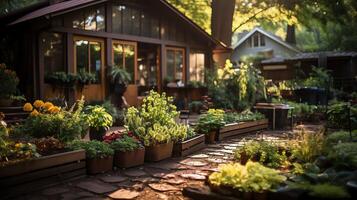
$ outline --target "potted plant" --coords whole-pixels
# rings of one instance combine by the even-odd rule
[[[102,106],[96,105],[94,106],[87,106],[86,110],[89,112],[86,116],[87,121],[90,128],[90,139],[93,140],[103,141],[103,137],[111,125],[112,127],[113,120],[112,116],[108,113],[106,111]]]
[[[209,109],[207,113],[202,115],[199,117],[196,129],[199,133],[205,134],[206,139],[206,143],[210,144],[214,143],[217,137],[217,131],[225,124],[224,119],[224,111],[219,109]]]
[[[194,130],[193,128],[188,127],[187,131],[187,135],[186,137],[182,139],[177,141],[174,143],[173,156],[185,156],[197,151],[200,150],[205,147],[205,136],[202,134],[197,134]]]
[[[132,132],[122,131],[124,132],[115,132],[109,135],[104,137],[104,142],[105,142],[109,143],[111,148],[115,151],[114,158],[114,164],[115,166],[123,168],[127,168],[137,166],[144,164],[145,148],[137,138],[135,138]]]
[[[0,107],[4,107],[11,106],[13,99],[10,97],[13,96],[17,91],[17,86],[19,82],[19,80],[16,74],[16,72],[9,69],[7,67],[5,64],[0,64],[0,83],[1,81],[0,90]]]
[[[186,137],[187,131],[187,127],[176,123],[175,119],[178,115],[176,108],[172,103],[172,97],[166,97],[165,93],[161,94],[150,90],[150,94],[144,99],[140,108],[130,107],[126,114],[125,121],[126,127],[136,135],[145,145],[145,160],[150,161],[159,161],[172,156],[173,142]]]
[[[80,91],[83,91],[83,89],[85,85],[89,85],[95,83],[97,80],[97,78],[95,74],[88,72],[84,71],[86,70],[81,69],[77,75],[77,83]]]
[[[87,171],[89,174],[93,174],[102,173],[112,170],[113,164],[113,160],[114,150],[106,143],[98,141],[84,141],[76,140],[69,144],[69,145],[71,149],[75,150],[84,149],[86,153],[86,161]]]

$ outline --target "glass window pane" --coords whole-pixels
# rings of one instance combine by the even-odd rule
[[[115,44],[117,43],[113,44],[113,63],[114,61],[113,65],[121,68],[125,67],[123,65],[123,46],[120,44]]]
[[[131,20],[131,9],[127,8],[128,7],[123,6],[122,13],[123,20],[123,24],[122,29],[123,27],[123,33],[127,34],[131,34],[132,25]]]
[[[259,46],[258,42],[259,43],[258,39],[259,41],[258,36],[259,38],[258,34],[255,34],[253,37],[254,42],[253,40],[254,43],[254,47],[258,47]]]
[[[160,31],[159,20],[156,18],[152,18],[151,21],[151,37],[158,38],[159,38]]]
[[[79,13],[74,14],[72,22],[72,27],[75,28],[84,29],[84,17],[82,12],[77,12]]]
[[[122,12],[121,12],[123,8],[122,7],[124,6],[114,6],[113,9],[112,18],[113,16],[112,20],[113,32],[121,33],[122,29],[121,30],[122,22]]]
[[[89,42],[84,40],[79,40],[75,42],[76,48],[76,65],[77,63],[76,69],[78,73],[80,70],[84,70],[88,71],[88,64],[89,66],[88,60],[89,56],[88,54]]]
[[[63,34],[55,33],[45,32],[43,33],[42,33],[40,38],[41,46],[41,50],[43,57],[44,66],[44,70],[45,74],[46,74],[59,71],[64,71],[64,49],[63,38],[64,38]]]
[[[175,77],[176,80],[183,80],[183,55],[182,51],[176,51],[175,56],[175,68],[176,72]]]
[[[96,11],[91,10],[86,13],[85,24],[85,30],[96,30]]]
[[[260,35],[260,44],[261,42],[260,46],[265,46],[265,36],[261,34]]]
[[[104,31],[105,29],[105,14],[104,7],[100,7],[102,8],[98,8],[96,11],[96,27],[97,31]]]
[[[136,35],[140,35],[140,11],[136,9],[130,9],[132,10],[131,17],[132,30],[132,34]]]
[[[96,42],[90,42],[90,72],[96,74],[97,80],[101,81],[100,80],[100,74],[102,62],[101,55],[101,47],[100,43]]]
[[[134,80],[135,70],[135,47],[132,45],[124,45],[125,64],[125,67],[126,71],[130,73],[132,78],[132,83],[134,83],[135,79]]]
[[[150,16],[147,15],[143,13],[141,15],[141,33],[143,36],[150,37],[151,35],[151,27]]]
[[[175,78],[175,52],[172,50],[168,50],[167,53],[167,67],[166,78],[170,81],[168,82],[173,82]]]

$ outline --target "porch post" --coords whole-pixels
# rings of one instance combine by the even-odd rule
[[[160,82],[159,88],[158,86],[158,91],[161,92],[163,91],[163,85],[164,83],[163,78],[166,77],[166,52],[165,45],[162,43],[160,46],[160,68],[161,74],[159,84]]]
[[[66,55],[66,65],[67,65],[66,69],[67,73],[74,73],[74,57],[73,34],[71,33],[67,33],[66,42],[66,50],[67,48]],[[68,101],[72,103],[76,101],[75,92],[76,91],[70,90],[67,95]]]

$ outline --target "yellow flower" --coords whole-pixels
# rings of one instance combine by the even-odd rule
[[[31,116],[35,116],[39,115],[39,113],[35,108],[30,114]]]
[[[41,108],[44,104],[45,103],[41,100],[36,100],[33,104],[35,108]]]
[[[15,146],[16,148],[20,148],[21,144],[22,143],[16,143]]]
[[[31,112],[33,109],[33,105],[32,107],[31,103],[26,103],[25,105],[24,103],[23,110],[27,112]]]
[[[52,106],[48,111],[52,113],[52,114],[57,113],[61,110],[61,108],[57,106]]]
[[[54,106],[51,102],[47,102],[42,106],[47,110],[48,110],[52,107]]]

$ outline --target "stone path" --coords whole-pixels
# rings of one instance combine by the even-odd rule
[[[66,200],[83,199],[115,199],[164,200],[188,199],[182,196],[182,189],[187,186],[202,186],[208,175],[216,170],[219,164],[231,162],[233,159],[233,152],[235,148],[244,145],[248,140],[260,138],[266,140],[276,140],[283,141],[290,137],[293,131],[263,131],[265,132],[241,136],[227,140],[222,141],[213,145],[207,145],[206,148],[192,155],[180,158],[173,158],[155,163],[146,163],[143,166],[129,169],[119,169],[109,173],[90,176],[71,182],[60,184],[52,188],[45,189],[34,194],[30,194],[25,197],[21,197],[21,199],[62,199]],[[307,128],[316,129],[316,126],[310,126]]]

